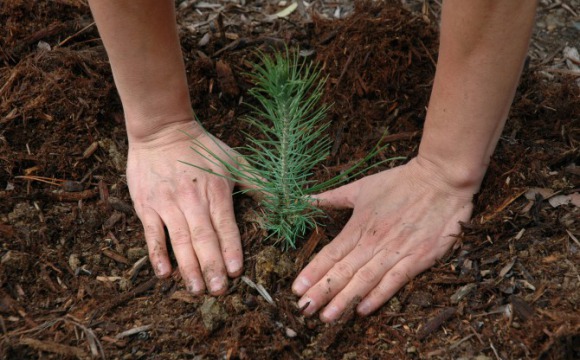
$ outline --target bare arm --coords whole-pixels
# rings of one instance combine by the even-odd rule
[[[231,194],[234,183],[180,163],[183,160],[225,175],[223,170],[190,150],[191,143],[184,131],[218,154],[228,147],[223,143],[220,147],[204,133],[194,120],[175,20],[173,0],[91,0],[90,5],[109,57],[114,77],[123,105],[129,142],[127,177],[129,188],[137,214],[143,224],[150,260],[157,275],[163,277],[171,275],[171,265],[168,257],[164,226],[167,229],[182,277],[188,289],[194,293],[203,293],[207,287],[212,294],[223,294],[227,288],[227,276],[238,276],[242,271],[242,252],[239,232],[235,220]]]
[[[191,108],[182,55],[177,32],[173,1],[161,0],[128,1],[98,0],[90,0],[90,6],[109,57],[116,85],[124,107],[128,134],[130,139],[142,140],[157,134],[160,129],[176,122],[190,121],[193,113]]]
[[[470,187],[477,192],[506,120],[516,89],[527,50],[535,15],[536,1],[469,1],[445,0],[443,6],[440,45],[440,52],[434,84],[418,158],[425,166],[433,166],[443,170],[445,178],[455,187]]]
[[[536,8],[536,1],[479,0],[475,1],[445,0],[443,6],[440,51],[434,84],[418,156],[405,165],[369,177],[319,195],[320,202],[329,206],[354,208],[353,215],[341,233],[314,258],[293,283],[293,291],[301,297],[298,304],[308,316],[321,309],[320,319],[328,322],[336,320],[349,304],[359,298],[363,300],[356,306],[359,313],[365,315],[375,311],[413,277],[432,266],[456,241],[452,235],[460,233],[459,221],[469,221],[473,207],[472,198],[478,191],[505,122],[515,91],[527,50]]]

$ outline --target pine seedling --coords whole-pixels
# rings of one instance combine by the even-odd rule
[[[249,145],[236,150],[245,155],[240,159],[223,150],[228,159],[222,158],[193,138],[193,150],[211,162],[224,168],[233,176],[229,179],[245,185],[253,190],[242,190],[242,192],[258,191],[262,209],[261,226],[268,231],[269,236],[283,242],[284,248],[295,248],[296,241],[317,224],[316,220],[324,213],[313,204],[311,196],[352,178],[369,168],[361,169],[364,164],[384,148],[378,146],[364,158],[338,176],[319,184],[312,180],[313,169],[329,156],[331,144],[326,134],[329,124],[325,119],[329,105],[318,106],[325,82],[320,75],[320,70],[314,66],[300,61],[297,54],[286,51],[286,56],[279,52],[270,57],[260,53],[261,64],[255,64],[251,77],[255,85],[249,92],[257,101],[257,105],[251,107],[253,112],[244,119],[260,133],[258,138],[245,133]],[[224,176],[207,169],[188,164],[219,176]]]

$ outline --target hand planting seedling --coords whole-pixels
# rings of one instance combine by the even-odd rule
[[[312,196],[362,173],[370,167],[361,170],[362,165],[384,148],[377,146],[365,157],[339,175],[317,185],[311,178],[314,168],[329,156],[331,143],[326,134],[329,123],[324,121],[329,105],[317,106],[322,95],[325,79],[320,79],[320,70],[314,66],[300,61],[296,53],[291,54],[287,51],[285,56],[281,53],[276,53],[271,57],[261,53],[260,64],[255,64],[253,73],[249,74],[255,85],[249,92],[259,103],[252,107],[253,113],[244,119],[259,131],[261,136],[253,137],[247,134],[247,140],[250,145],[236,150],[245,155],[240,157],[222,149],[228,158],[224,159],[194,138],[192,149],[209,161],[224,168],[233,176],[229,179],[244,185],[242,192],[258,191],[262,209],[261,226],[268,231],[268,236],[283,242],[284,248],[294,248],[297,240],[316,225],[316,219],[324,213],[316,207]],[[213,171],[185,162],[190,165],[223,177]],[[394,159],[387,159],[371,166],[375,166]]]

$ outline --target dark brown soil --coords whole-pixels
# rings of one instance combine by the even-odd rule
[[[232,280],[229,293],[214,300],[188,295],[177,273],[169,280],[157,281],[148,262],[139,261],[147,254],[141,226],[133,211],[124,175],[126,143],[122,112],[103,48],[86,6],[70,1],[38,2],[9,0],[0,5],[0,107],[0,359],[48,358],[197,359],[381,359],[385,358],[572,359],[580,357],[580,169],[580,92],[572,75],[558,74],[549,81],[537,74],[543,64],[535,60],[525,70],[508,123],[477,201],[474,216],[454,250],[431,270],[417,277],[371,318],[360,318],[350,312],[332,326],[300,315],[289,285],[310,255],[338,233],[350,214],[338,211],[324,221],[324,227],[294,250],[284,254],[262,241],[264,234],[252,220],[256,205],[250,198],[235,196],[237,216],[245,249],[245,277],[260,282],[274,298],[273,306],[240,279]],[[218,12],[203,7],[198,14],[193,4],[179,7],[179,21],[194,109],[207,129],[234,147],[242,144],[241,130],[252,131],[239,119],[249,108],[238,103],[252,85],[245,76],[258,48],[265,52],[285,45],[301,50],[320,65],[328,78],[325,101],[335,103],[329,116],[333,146],[331,156],[316,174],[319,181],[339,172],[353,160],[364,156],[389,128],[391,146],[382,156],[414,156],[418,145],[437,56],[437,30],[434,19],[407,11],[393,2],[378,5],[358,4],[354,16],[332,21],[315,17],[307,23],[296,13],[288,20],[267,21],[264,14],[280,10],[259,2],[250,8],[229,4],[221,9],[221,19],[198,25]],[[556,199],[573,201],[556,207]],[[211,39],[199,45],[206,32]]]

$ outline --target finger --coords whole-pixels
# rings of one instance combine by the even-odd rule
[[[294,282],[292,288],[293,292],[299,296],[303,296],[313,285],[320,281],[325,274],[348,254],[353,250],[361,236],[361,231],[358,225],[352,225],[350,221],[338,236],[329,244],[324,247],[307,266],[303,269]],[[307,302],[301,300],[303,305]]]
[[[416,276],[433,265],[435,261],[428,258],[419,258],[416,256],[408,256],[397,263],[393,268],[388,271],[374,289],[370,291],[364,299],[357,305],[357,312],[361,315],[365,316],[370,314],[379,308],[407,283]]]
[[[143,225],[144,233],[148,248],[150,261],[157,277],[164,278],[170,276],[171,272],[171,264],[169,260],[163,223],[157,213],[152,209],[148,209],[139,212],[138,215]]]
[[[236,277],[242,273],[243,267],[243,255],[239,230],[235,218],[231,192],[226,186],[226,191],[217,191],[209,192],[208,195],[210,202],[210,211],[211,221],[218,238],[224,263],[229,276]]]
[[[183,207],[190,231],[190,246],[192,244],[205,280],[206,285],[212,295],[222,295],[227,289],[227,277],[223,259],[217,234],[214,230],[209,213],[209,205],[202,200],[195,202],[191,202],[186,206]],[[191,206],[192,203],[197,206]]]
[[[362,277],[364,282],[368,282],[368,279],[364,276],[369,275],[369,270],[361,271],[370,260],[373,256],[373,250],[366,246],[356,246],[348,255],[338,262],[334,264],[328,272],[312,287],[303,295],[298,304],[301,308],[309,304],[303,311],[305,315],[311,315],[334,298],[338,294],[342,294],[345,288],[354,281],[358,281]],[[339,312],[328,321],[334,320],[343,310],[348,303],[340,307]],[[327,315],[332,315],[329,311],[336,308],[336,306],[327,309]],[[365,296],[366,292],[358,296]],[[381,279],[379,277],[374,285]]]
[[[356,181],[328,191],[312,196],[312,198],[315,202],[316,206],[322,207],[343,208],[354,208],[354,200],[357,196],[360,188],[362,179],[357,181]]]
[[[367,295],[371,290],[377,286],[387,272],[396,264],[401,260],[401,255],[387,249],[383,249],[376,253],[374,257],[360,268],[352,277],[347,279],[347,283],[340,292],[331,298],[332,299],[320,314],[321,320],[325,322],[332,322],[339,318],[341,315],[356,298],[361,299]],[[354,251],[352,256],[355,256]]]
[[[178,263],[181,275],[188,290],[195,294],[199,294],[203,293],[205,289],[205,285],[197,258],[192,245],[189,228],[184,215],[174,207],[168,207],[163,213],[165,217],[163,219],[167,227],[174,253]]]

